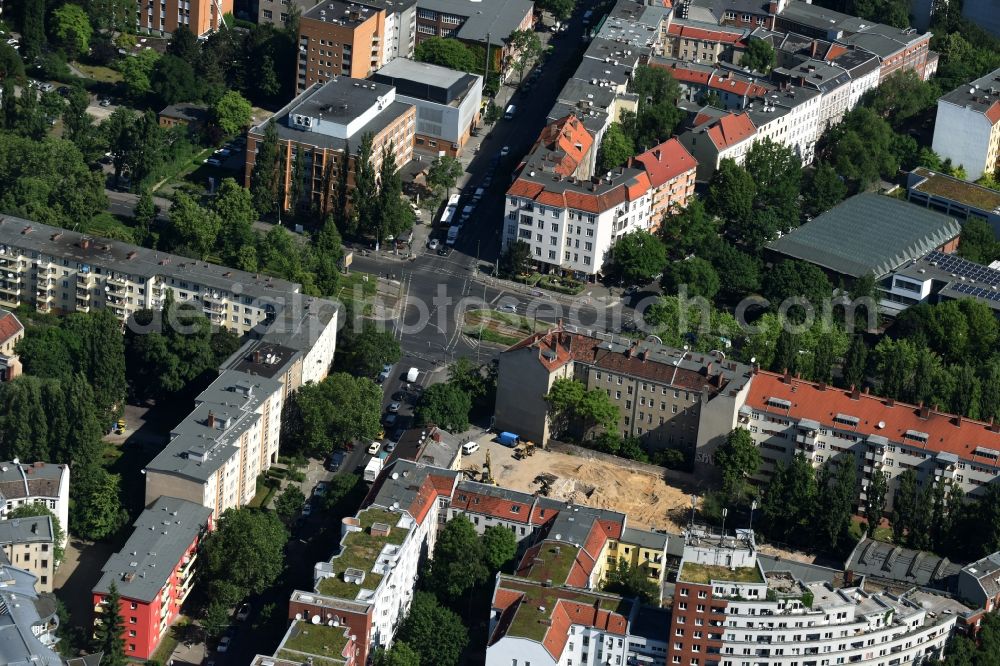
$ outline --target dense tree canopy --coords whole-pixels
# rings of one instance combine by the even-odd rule
[[[414,413],[417,423],[424,424],[433,424],[452,432],[462,432],[469,428],[469,415],[472,407],[471,396],[456,385],[451,383],[437,383],[425,389],[416,408]]]
[[[284,546],[289,536],[277,516],[271,513],[250,508],[227,509],[218,520],[215,529],[204,538],[201,548],[201,564],[196,573],[208,589],[223,596],[230,596],[225,600],[232,605],[237,603],[248,594],[258,594],[274,583],[284,566]]]
[[[484,66],[483,62],[477,62],[474,52],[467,47],[459,40],[439,37],[430,37],[421,42],[417,47],[415,53],[416,60],[446,67],[459,71],[474,72],[481,72]]]
[[[715,452],[713,458],[715,465],[720,469],[722,477],[722,493],[731,501],[741,501],[749,491],[749,480],[759,469],[763,461],[760,452],[748,431],[739,427],[731,431],[727,436],[724,442]]]
[[[644,231],[634,231],[618,239],[611,249],[608,272],[628,285],[644,285],[662,272],[667,262],[667,250],[662,241],[656,236]]]
[[[420,664],[433,664],[437,666],[457,666],[462,652],[469,642],[468,631],[462,623],[460,616],[440,604],[430,592],[416,591],[408,614],[400,628],[398,639],[404,642],[420,655]]]
[[[763,39],[756,38],[750,40],[746,50],[740,61],[740,65],[744,67],[749,67],[751,70],[765,74],[769,73],[774,66],[776,61],[776,55],[774,49],[769,42]]]
[[[378,386],[370,379],[338,372],[330,375],[320,383],[303,385],[294,393],[283,411],[282,444],[299,453],[322,457],[334,449],[353,441],[367,441],[377,438],[381,430],[380,423],[382,393]]]

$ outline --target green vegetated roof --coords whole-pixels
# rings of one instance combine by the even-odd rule
[[[543,541],[533,563],[527,573],[528,578],[542,583],[550,579],[553,585],[562,585],[566,583],[567,579],[580,550],[578,547],[562,542]]]
[[[743,583],[761,583],[765,581],[757,567],[737,567],[731,568],[726,566],[701,564],[690,562],[684,562],[677,576],[678,581],[706,584],[716,581]]]
[[[295,661],[305,661],[304,655],[313,657],[312,664],[324,663],[315,657],[332,660],[325,662],[331,664],[343,664],[342,653],[347,644],[348,640],[343,626],[333,627],[321,624],[314,625],[304,621],[298,621],[293,624],[288,637],[283,644],[279,656]]]
[[[926,180],[914,187],[918,191],[942,197],[981,209],[991,211],[1000,206],[1000,192],[926,169],[921,168],[914,170],[920,175],[925,176]]]
[[[371,572],[379,554],[387,544],[398,545],[402,544],[410,530],[396,526],[401,514],[377,508],[368,508],[358,514],[361,530],[348,533],[343,540],[342,551],[330,560],[335,575],[319,581],[317,592],[323,595],[355,600],[361,589],[376,589],[384,576]],[[343,573],[348,567],[365,571],[365,577],[361,585],[343,581]],[[383,523],[390,526],[389,536],[375,536],[370,533],[370,527],[376,523]]]
[[[275,655],[277,658],[291,662],[298,663],[305,663],[305,657],[299,653],[287,650],[278,650]],[[346,662],[342,659],[326,659],[319,657],[312,657],[311,663],[315,666],[342,666]]]
[[[517,609],[506,634],[541,642],[549,628],[552,611],[558,601],[563,600],[579,603],[592,607],[596,605],[603,610],[629,617],[631,610],[631,602],[615,595],[598,595],[563,587],[546,587],[534,582],[504,576],[500,585],[502,589],[523,592],[524,596]],[[539,607],[544,607],[546,611],[540,611]]]

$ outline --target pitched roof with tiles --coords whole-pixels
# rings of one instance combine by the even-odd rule
[[[537,157],[543,159],[546,165],[553,173],[565,176],[574,175],[593,145],[594,139],[577,117],[571,114],[549,124],[544,128],[537,141],[534,150]],[[544,154],[538,155],[541,150]]]
[[[735,44],[741,42],[744,36],[744,31],[740,30],[735,31],[722,29],[703,28],[691,25],[683,24],[677,21],[671,23],[668,29],[668,33],[672,36],[701,41]]]
[[[388,508],[396,505],[405,509],[418,524],[422,523],[438,499],[443,496],[450,497],[458,480],[459,473],[451,470],[428,466],[402,459],[397,459],[379,475],[363,503],[364,507],[373,506]]]
[[[730,114],[721,118],[709,128],[707,134],[719,150],[734,146],[753,137],[756,133],[756,129],[748,114],[742,113],[738,114]]]
[[[658,188],[676,178],[689,172],[694,172],[697,166],[697,161],[680,142],[677,138],[672,138],[635,157],[634,160],[645,169],[652,187]]]
[[[859,420],[854,430],[858,435],[881,436],[896,444],[932,454],[947,453],[980,465],[1000,466],[1000,432],[990,424],[861,392],[855,395],[848,391],[770,372],[759,371],[754,376],[746,401],[747,408],[795,419],[809,419],[831,429],[848,430],[853,428],[833,420],[839,415],[848,415]],[[774,398],[789,403],[789,407],[772,402]],[[926,443],[913,438],[918,432],[921,440],[926,434]]]
[[[23,333],[24,327],[14,314],[4,309],[0,309],[0,345],[3,345],[13,338]]]

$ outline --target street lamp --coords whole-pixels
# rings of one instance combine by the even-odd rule
[[[752,523],[753,513],[756,509],[758,505],[756,499],[754,499],[751,504],[748,529],[750,530],[752,536]]]

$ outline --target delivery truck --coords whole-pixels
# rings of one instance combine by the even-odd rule
[[[364,481],[368,483],[372,483],[376,480],[384,465],[384,460],[377,456],[370,459],[365,468],[363,474]]]

